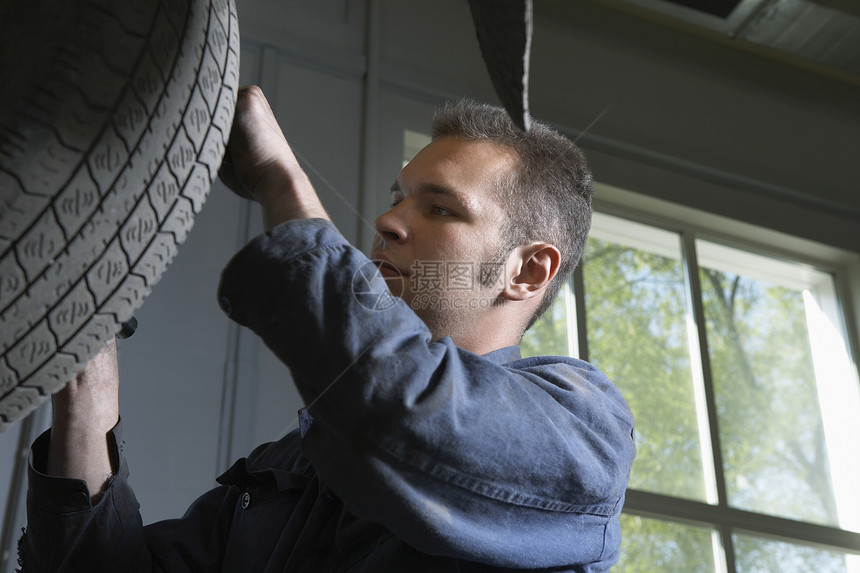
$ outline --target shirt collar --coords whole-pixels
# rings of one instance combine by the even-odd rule
[[[486,354],[483,357],[502,365],[521,359],[521,352],[519,346],[514,345],[497,349]]]

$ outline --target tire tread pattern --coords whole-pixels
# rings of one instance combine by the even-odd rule
[[[109,0],[89,0],[74,38],[56,49],[60,68],[50,70],[33,86],[33,96],[14,117],[0,122],[0,246],[0,432],[59,390],[140,306],[185,239],[217,173],[229,136],[238,85],[239,39],[235,6],[232,0],[177,0],[113,2]]]

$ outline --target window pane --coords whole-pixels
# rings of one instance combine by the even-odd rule
[[[406,129],[403,133],[403,152],[402,165],[403,167],[422,149],[431,142],[431,136],[427,134]]]
[[[617,565],[612,569],[613,573],[639,573],[643,572],[680,573],[709,573],[717,571],[714,550],[715,542],[717,538],[715,530],[655,519],[651,519],[623,513],[621,517],[622,537],[621,554]]]
[[[736,569],[738,573],[781,573],[790,571],[824,573],[850,573],[846,560],[850,556],[812,547],[783,542],[773,541],[747,535],[735,534],[732,536],[735,551]]]
[[[712,480],[712,471],[704,472],[693,365],[691,361],[687,324],[687,297],[678,235],[595,212],[591,235],[586,248],[583,265],[587,330],[588,359],[609,376],[622,392],[635,415],[637,454],[629,484],[632,488],[703,501],[713,501],[705,480]]]
[[[799,265],[788,263],[703,241],[697,241],[710,361],[714,384],[728,499],[731,506],[758,512],[838,526],[840,520],[833,483],[809,331],[807,304],[803,294],[812,283],[832,285],[832,278]],[[834,378],[826,383],[835,388],[840,382]]]

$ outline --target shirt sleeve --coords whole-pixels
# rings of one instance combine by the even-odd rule
[[[403,301],[391,298],[384,281],[366,257],[347,243],[330,223],[320,220],[300,220],[282,224],[248,244],[224,270],[218,296],[222,307],[231,318],[252,329],[288,367],[314,421],[303,436],[303,448],[321,476],[355,514],[386,524],[399,537],[421,551],[507,567],[530,568],[615,561],[620,537],[618,518],[634,453],[631,413],[612,383],[589,364],[571,359],[538,359],[503,365],[458,348],[447,338],[432,342],[430,331]]]
[[[27,528],[19,543],[19,558],[24,573],[69,573],[162,572],[179,573],[218,569],[235,501],[235,489],[224,486],[209,491],[196,501],[181,520],[169,520],[144,527],[139,513],[139,505],[128,482],[128,468],[123,451],[122,428],[120,423],[108,434],[119,471],[109,479],[103,496],[95,505],[91,504],[89,491],[84,480],[49,476],[44,473],[50,437],[50,430],[39,436],[31,448],[28,472]]]

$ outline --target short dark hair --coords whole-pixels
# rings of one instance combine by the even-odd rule
[[[487,140],[506,146],[515,152],[519,161],[509,172],[500,174],[496,186],[497,198],[506,212],[505,255],[518,246],[534,241],[544,241],[557,247],[561,254],[559,272],[547,288],[542,302],[526,326],[526,330],[549,308],[558,292],[580,260],[591,224],[593,187],[592,176],[582,151],[569,139],[547,125],[532,119],[530,131],[524,133],[512,121],[504,108],[462,99],[437,109],[432,122],[432,137],[457,136],[475,140]]]

